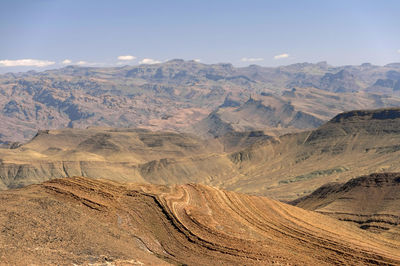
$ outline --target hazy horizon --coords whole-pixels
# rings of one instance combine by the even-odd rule
[[[97,65],[81,65],[77,64],[61,65],[47,66],[43,67],[39,67],[32,69],[24,69],[25,67],[18,71],[4,71],[11,68],[0,68],[0,74],[7,74],[11,73],[15,74],[28,72],[33,71],[38,73],[50,70],[54,70],[61,69],[66,67],[99,68],[107,68],[130,67],[138,67],[142,65],[153,65],[149,64],[131,63],[133,64],[119,64]],[[295,62],[293,63],[274,66],[263,65],[255,63],[253,63],[246,65],[236,65],[231,62],[218,62],[212,63],[200,62],[196,62],[196,60],[190,59],[187,60],[179,58],[175,58],[173,59],[169,59],[165,61],[156,64],[161,64],[169,62],[175,60],[183,60],[186,62],[194,61],[197,63],[207,65],[231,64],[236,68],[244,68],[249,67],[253,65],[261,67],[270,68],[286,67],[287,66],[299,64],[314,64],[325,63],[330,66],[340,68],[338,67],[353,66],[359,66],[365,64],[370,64],[374,66],[382,67],[393,64],[400,64],[400,62],[390,62],[384,65],[373,64],[369,62],[365,62],[357,65],[333,65],[326,61],[310,62]]]

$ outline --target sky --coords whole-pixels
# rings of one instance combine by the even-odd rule
[[[245,0],[241,1],[233,0],[111,0],[0,0],[0,73],[9,72],[57,68],[67,65],[98,66],[111,66],[149,64],[175,59],[195,60],[205,63],[231,63],[236,66],[246,66],[252,64],[267,66],[286,65],[301,62],[314,62],[326,61],[332,65],[356,65],[367,62],[379,65],[400,61],[400,1],[394,0],[377,1],[363,0],[338,0],[332,1],[310,0]]]

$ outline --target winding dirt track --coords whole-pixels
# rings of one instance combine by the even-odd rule
[[[38,263],[77,264],[112,262],[116,264],[158,264],[223,265],[282,264],[307,265],[338,264],[400,264],[400,243],[360,229],[350,224],[266,198],[229,192],[202,185],[194,184],[167,187],[154,185],[120,184],[104,180],[95,180],[84,178],[59,179],[17,190],[4,191],[0,196],[0,257],[2,262],[24,264],[30,262]]]

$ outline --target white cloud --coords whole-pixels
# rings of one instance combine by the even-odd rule
[[[65,65],[71,64],[73,62],[71,60],[67,59],[66,59],[61,62],[61,63]]]
[[[399,50],[398,48],[397,53],[400,53],[400,49]]]
[[[240,60],[243,62],[259,62],[264,60],[264,58],[250,58],[244,57]]]
[[[0,66],[8,67],[25,66],[45,67],[48,66],[53,65],[56,63],[52,61],[43,60],[29,59],[20,59],[18,60],[0,60]]]
[[[82,61],[79,61],[75,64],[80,65],[88,65],[90,64],[86,61],[80,60]]]
[[[136,58],[135,56],[129,55],[120,55],[122,56],[118,56],[117,59],[123,61],[128,61],[135,60]]]
[[[145,58],[138,63],[140,64],[157,64],[162,62],[160,61],[148,58]]]
[[[197,63],[201,62],[201,59],[194,59],[193,61],[197,62]]]
[[[82,61],[78,61],[76,64],[78,65],[85,66],[97,66],[101,65],[101,63],[97,63],[89,62],[81,60]]]
[[[90,62],[82,60],[80,61],[79,61],[75,63],[72,64],[75,65],[81,66],[94,67],[100,67],[111,66],[115,64],[109,64],[102,62]]]
[[[280,54],[275,56],[274,57],[275,60],[280,59],[288,58],[289,56],[290,55],[286,53],[282,53],[284,54]]]

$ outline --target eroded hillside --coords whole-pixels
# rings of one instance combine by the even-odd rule
[[[360,226],[361,228],[391,236],[400,239],[399,229],[400,219],[400,211],[398,207],[400,202],[400,174],[396,173],[382,173],[378,174],[373,174],[356,178],[344,183],[330,183],[321,187],[309,195],[294,201],[291,204],[302,208],[319,212],[341,220],[350,221]]]
[[[167,183],[198,182],[204,182],[204,177],[214,170],[209,162],[214,161],[214,165],[222,165],[224,161],[230,161],[219,154],[224,149],[219,142],[214,140],[206,141],[191,135],[168,132],[154,132],[143,129],[90,128],[82,130],[76,129],[71,129],[40,131],[31,141],[24,145],[10,149],[0,149],[1,158],[0,165],[0,174],[2,181],[2,188],[18,187],[47,180],[51,178],[66,177],[78,175],[91,177],[106,178],[122,181],[141,182],[149,182],[161,184]],[[180,165],[176,171],[170,171],[170,175],[152,174],[157,170],[162,170],[168,165],[176,165]]]
[[[285,135],[276,140],[271,140],[236,153],[230,154],[231,158],[240,169],[241,177],[237,182],[224,188],[250,193],[260,193],[282,199],[294,199],[309,193],[328,182],[344,182],[352,178],[376,172],[399,172],[400,118],[399,109],[380,109],[378,110],[346,112],[337,116],[317,129],[312,131]]]
[[[195,184],[168,187],[163,186],[115,183],[84,178],[58,179],[16,190],[3,191],[0,196],[0,224],[3,229],[0,233],[0,256],[4,264],[66,264],[113,263],[117,265],[136,264],[160,265],[169,263],[197,265],[224,264],[258,265],[275,264],[317,265],[334,264],[400,264],[400,242],[364,231],[350,224],[266,198],[235,193]]]

